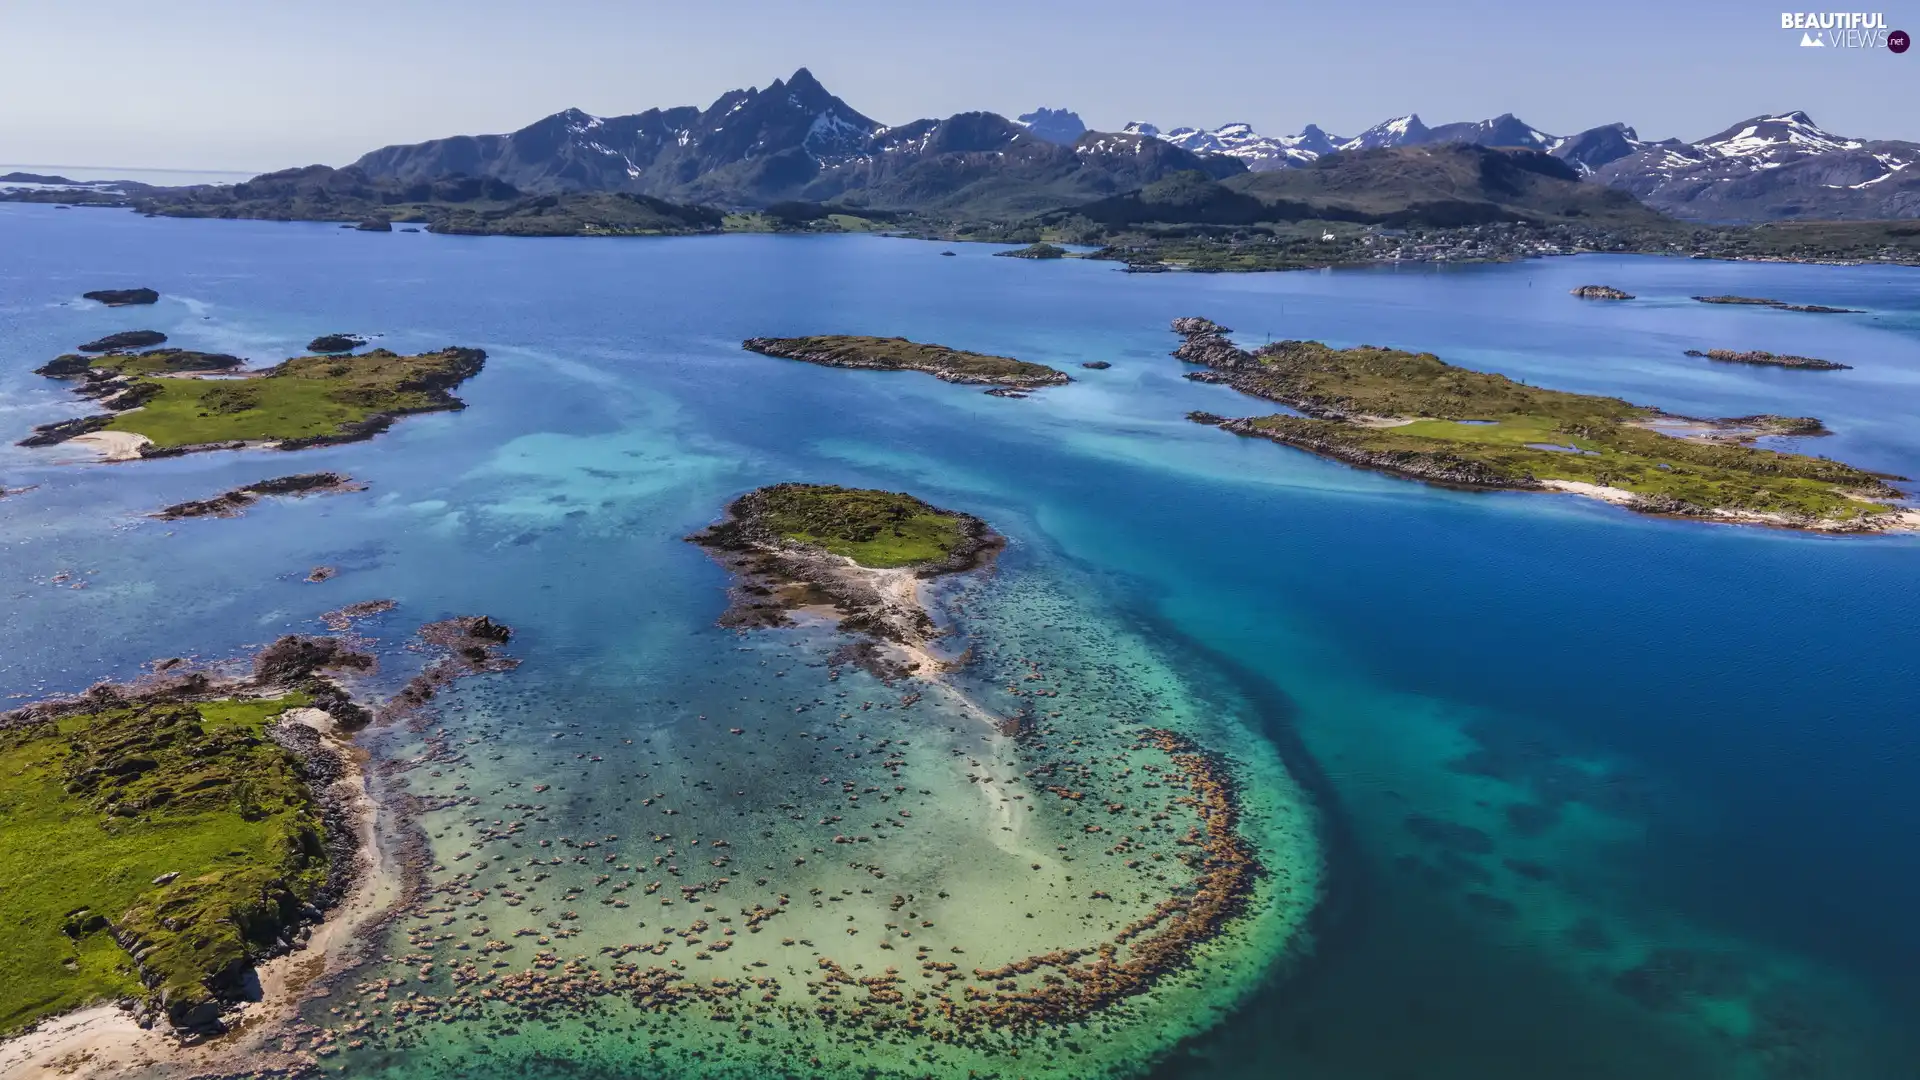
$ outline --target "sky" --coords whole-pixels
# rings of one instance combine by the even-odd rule
[[[1265,134],[1293,134],[1309,121],[1342,136],[1409,111],[1431,124],[1512,114],[1555,135],[1622,120],[1648,138],[1700,139],[1754,114],[1803,109],[1828,130],[1851,137],[1920,139],[1920,51],[1803,49],[1774,6],[1718,0],[1622,0],[1599,6],[1508,0],[1408,0],[1304,4],[1264,0],[934,0],[684,3],[596,0],[332,0],[325,4],[214,0],[0,0],[0,163],[260,171],[310,163],[345,164],[375,146],[459,134],[508,131],[569,106],[606,116],[680,104],[706,105],[730,87],[763,86],[803,65],[851,106],[886,124],[982,108],[1011,116],[1040,105],[1073,107],[1096,130],[1142,119],[1166,127],[1246,121]],[[1888,28],[1920,32],[1920,0],[1884,13]]]

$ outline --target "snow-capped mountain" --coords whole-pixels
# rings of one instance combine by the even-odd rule
[[[1417,145],[1429,141],[1429,130],[1416,114],[1409,114],[1374,125],[1356,136],[1337,144],[1337,149],[1344,151],[1371,149],[1407,145]]]
[[[1123,133],[1159,139],[1197,154],[1215,154],[1240,159],[1253,172],[1307,164],[1333,148],[1333,141],[1315,125],[1308,125],[1299,135],[1274,137],[1259,134],[1247,123],[1233,123],[1209,130],[1190,127],[1182,127],[1164,131],[1152,124],[1136,122],[1123,127]]]
[[[1920,216],[1920,170],[1908,170],[1920,156],[1920,144],[1892,141],[1872,142],[1835,135],[1819,127],[1805,112],[1798,111],[1753,117],[1697,142],[1654,144],[1595,168],[1593,179],[1630,192],[1648,204],[1679,216],[1702,220],[1727,221],[1796,218],[1886,218]]]
[[[1517,146],[1546,151],[1561,140],[1531,127],[1509,114],[1485,121],[1448,124],[1430,128],[1414,113],[1377,124],[1351,139],[1327,135],[1319,126],[1309,124],[1297,136],[1262,136],[1245,123],[1230,124],[1211,130],[1187,127],[1164,130],[1147,123],[1128,124],[1124,131],[1159,138],[1196,153],[1222,154],[1243,159],[1253,171],[1307,165],[1326,153],[1441,143],[1469,143],[1492,146]]]
[[[1583,176],[1589,175],[1601,166],[1636,153],[1654,144],[1640,139],[1634,128],[1622,123],[1616,123],[1589,129],[1578,134],[1553,140],[1548,149],[1553,156],[1560,158],[1572,166]]]
[[[1078,114],[1070,110],[1042,107],[1032,112],[1020,115],[1015,121],[1030,131],[1034,136],[1058,145],[1072,146],[1088,129]]]

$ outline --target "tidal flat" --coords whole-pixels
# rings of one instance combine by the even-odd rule
[[[259,500],[239,519],[154,521],[151,512],[295,471],[264,449],[83,467],[65,447],[0,449],[0,476],[29,489],[0,503],[0,582],[18,615],[0,627],[5,692],[33,700],[187,650],[217,657],[343,616],[381,662],[367,691],[390,697],[419,660],[412,625],[481,610],[513,626],[517,668],[478,674],[355,740],[413,823],[421,891],[305,1009],[294,1047],[324,1073],[391,1078],[529,1075],[1067,1075],[1747,1079],[1896,1076],[1912,1062],[1914,869],[1896,855],[1916,821],[1903,767],[1920,750],[1897,705],[1917,683],[1914,631],[1862,615],[1916,585],[1912,542],[1717,528],[1568,499],[1430,488],[1198,427],[1183,418],[1228,392],[1180,379],[1165,325],[1204,311],[1246,336],[1432,351],[1463,367],[1700,416],[1819,416],[1818,452],[1865,469],[1916,476],[1920,445],[1894,405],[1920,376],[1920,319],[1908,272],[1597,258],[1457,270],[1222,277],[1117,274],[1088,261],[994,259],[987,250],[855,237],[736,237],[512,248],[509,241],[398,234],[376,253],[323,226],[95,218],[7,207],[0,228],[46,264],[0,287],[22,362],[0,373],[15,431],[73,414],[68,394],[29,367],[126,326],[117,312],[62,303],[112,271],[162,292],[139,318],[179,349],[283,357],[345,326],[404,356],[459,340],[488,351],[487,369],[459,387],[466,410],[414,416],[374,441],[303,450],[299,470],[351,476],[368,490],[344,499]],[[971,662],[936,686],[830,663],[847,638],[826,619],[743,631],[721,626],[729,573],[683,538],[711,525],[739,494],[789,479],[903,493],[980,518],[1008,540],[988,573],[958,576],[928,597]],[[1205,822],[1177,787],[1191,745],[1233,782],[1236,830],[1261,869],[1242,915],[1147,990],[1032,1033],[934,1039],[905,1025],[941,982],[957,1010],[1003,989],[975,972],[1114,938],[1199,878],[1183,839]],[[934,379],[797,364],[740,350],[748,336],[814,334],[824,323],[1066,368],[1098,358],[1115,367],[1013,404]],[[1694,362],[1680,353],[1737,343],[1853,364],[1823,376]],[[658,1012],[592,989],[656,967],[702,990]],[[1784,296],[1867,312],[1803,317],[1690,296]],[[1632,305],[1585,304],[1567,291],[1599,279],[1635,294]],[[86,265],[60,262],[82,228]]]

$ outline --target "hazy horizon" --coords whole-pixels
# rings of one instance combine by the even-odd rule
[[[1619,120],[1648,138],[1698,139],[1751,116],[1801,109],[1834,133],[1863,139],[1920,139],[1920,120],[1907,108],[1920,60],[1879,50],[1802,49],[1774,11],[1719,0],[1684,7],[1629,0],[1597,18],[1588,10],[1546,11],[1510,0],[1455,6],[1394,2],[1299,11],[1217,0],[1168,9],[1134,0],[1068,0],[1032,6],[985,0],[960,11],[851,0],[804,16],[761,0],[731,4],[724,20],[676,6],[561,0],[535,8],[500,0],[476,0],[450,21],[443,8],[410,0],[378,5],[348,0],[322,13],[207,0],[161,9],[120,0],[101,0],[84,21],[39,0],[14,6],[0,57],[15,86],[55,87],[0,114],[0,160],[128,169],[256,172],[314,163],[342,165],[381,145],[513,130],[568,106],[607,116],[677,105],[705,106],[728,89],[767,85],[803,66],[852,107],[887,125],[978,109],[1014,116],[1041,106],[1071,108],[1098,131],[1146,120],[1164,128],[1246,122],[1265,134],[1293,134],[1310,122],[1344,136],[1391,117],[1417,112],[1428,125],[1513,113],[1540,130],[1563,135]]]

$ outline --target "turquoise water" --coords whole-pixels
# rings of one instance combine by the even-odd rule
[[[1258,403],[1180,379],[1168,319],[1206,314],[1253,343],[1270,336],[1423,348],[1461,364],[1702,415],[1816,414],[1838,433],[1806,448],[1865,466],[1920,477],[1920,272],[1597,257],[1468,268],[1245,276],[1121,275],[1100,264],[991,259],[988,250],[856,237],[524,242],[0,206],[0,423],[11,431],[77,414],[65,392],[29,369],[99,333],[150,325],[183,344],[277,361],[320,332],[359,331],[396,350],[477,344],[491,355],[460,413],[412,417],[375,442],[298,454],[222,454],[113,466],[56,464],[74,451],[0,450],[0,486],[34,488],[0,502],[0,686],[19,696],[74,689],[181,651],[228,656],[355,600],[393,596],[401,608],[368,629],[397,652],[419,621],[482,610],[515,626],[519,671],[465,684],[447,704],[446,731],[381,735],[395,758],[452,746],[403,778],[417,793],[487,799],[486,825],[535,783],[550,785],[529,835],[636,834],[636,803],[658,791],[743,866],[774,863],[814,821],[758,828],[835,754],[910,730],[929,805],[885,858],[889,880],[959,881],[954,896],[988,898],[1004,876],[989,803],[963,798],[972,761],[1018,774],[952,701],[886,709],[892,691],[820,667],[831,636],[816,628],[741,638],[713,628],[724,578],[684,537],[741,489],[792,478],[903,489],[986,518],[1013,541],[999,574],[964,603],[981,702],[1036,660],[1060,694],[1062,732],[1121,751],[1126,725],[1162,721],[1231,756],[1270,869],[1319,842],[1326,861],[1321,919],[1305,940],[1286,937],[1302,906],[1271,881],[1244,940],[1055,1053],[1061,1074],[1115,1071],[1176,1041],[1163,1075],[1326,1078],[1914,1077],[1919,948],[1914,729],[1916,541],[1845,539],[1651,520],[1571,497],[1453,493],[1380,477],[1186,423],[1188,409],[1252,414]],[[799,1029],[719,1044],[707,1032],[591,1014],[492,1026],[485,1059],[426,1037],[346,1055],[358,1075],[489,1075],[567,1061],[608,1074],[769,1069],[809,1039],[823,1071],[1045,1073],[989,1047],[980,1061],[839,1043]],[[1015,402],[918,377],[831,371],[742,353],[742,337],[815,332],[896,334],[1061,365],[1077,382]],[[259,506],[238,520],[156,524],[142,512],[282,473],[324,468],[369,481],[367,494]],[[1818,355],[1856,366],[1836,373],[1733,369],[1680,355],[1720,347]],[[1034,830],[1077,859],[992,902],[1079,912],[1046,883],[1097,863],[1038,813]],[[1688,295],[1726,292],[1870,309],[1860,317],[1703,307]],[[806,886],[884,907],[890,886],[841,860]],[[76,300],[85,289],[138,284],[167,295],[158,307],[107,312]],[[451,877],[478,809],[423,818]],[[572,956],[632,916],[585,892]],[[935,931],[991,935],[1001,908],[942,912]],[[1566,290],[1597,281],[1640,295],[1632,305],[1579,303]]]

